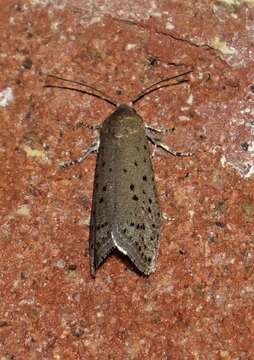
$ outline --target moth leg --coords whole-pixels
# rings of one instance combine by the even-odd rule
[[[80,126],[82,128],[88,129],[92,131],[95,131],[101,129],[101,125],[93,125],[85,124],[81,123]]]
[[[151,131],[159,133],[173,132],[174,130],[174,128],[159,128],[151,126],[147,124],[145,124],[146,134],[149,131]]]
[[[61,167],[66,168],[73,165],[78,164],[79,164],[85,160],[90,154],[98,150],[100,142],[98,138],[95,143],[94,143],[87,149],[86,150],[79,158],[63,162],[61,165]]]
[[[174,156],[180,157],[189,156],[193,155],[193,153],[189,152],[184,152],[176,151],[172,149],[167,145],[163,143],[160,139],[154,137],[147,133],[146,134],[148,138],[155,146],[156,147],[160,147],[167,152]]]

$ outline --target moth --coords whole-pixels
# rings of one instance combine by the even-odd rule
[[[105,119],[102,125],[99,138],[80,158],[67,162],[65,166],[79,163],[85,159],[91,152],[98,151],[95,174],[90,227],[90,238],[89,242],[91,273],[94,277],[96,271],[109,254],[115,249],[129,258],[141,273],[148,275],[155,271],[160,239],[160,225],[161,213],[156,190],[153,170],[148,140],[175,156],[188,156],[192,154],[174,151],[150,134],[154,129],[146,125],[141,117],[135,110],[133,106],[146,95],[163,87],[189,81],[183,77],[192,71],[188,71],[173,77],[161,80],[145,89],[128,104],[118,104],[103,92],[83,83],[66,79],[53,75],[47,75],[53,78],[62,80],[84,86],[92,91],[76,89],[71,87],[52,85],[45,86],[79,91],[86,94],[98,97],[114,106],[116,110]],[[181,79],[172,84],[161,84],[172,79]]]

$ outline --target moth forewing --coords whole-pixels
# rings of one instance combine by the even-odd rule
[[[113,114],[104,121],[100,136],[100,145],[98,153],[95,176],[91,222],[90,243],[91,269],[92,275],[110,252],[114,249],[118,250],[129,258],[142,273],[148,275],[155,270],[155,261],[157,256],[159,244],[160,211],[157,199],[154,180],[154,175],[150,157],[150,153],[144,125],[142,118],[129,105],[120,105]]]

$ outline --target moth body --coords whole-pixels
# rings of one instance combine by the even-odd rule
[[[133,108],[125,104],[121,104],[103,123],[100,135],[100,143],[97,156],[94,186],[90,234],[90,246],[91,272],[94,276],[97,269],[106,257],[115,249],[128,256],[140,272],[148,275],[154,271],[159,244],[160,209],[158,204],[148,142],[146,135],[144,123],[142,119]]]

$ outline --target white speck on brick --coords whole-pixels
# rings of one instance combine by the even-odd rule
[[[186,102],[188,103],[186,104],[192,105],[193,103],[193,96],[194,95],[190,94]]]
[[[18,303],[21,305],[33,305],[35,303],[35,299],[33,298],[27,298],[22,300]]]
[[[90,24],[100,23],[99,22],[101,21],[101,17],[99,16],[95,17],[93,17],[90,22]]]
[[[181,121],[190,121],[190,117],[185,115],[181,115],[177,118]]]
[[[30,206],[26,204],[19,206],[16,212],[17,215],[24,216],[30,216]]]
[[[250,152],[254,152],[254,141],[250,141],[248,144],[248,151]]]
[[[151,14],[153,17],[157,17],[158,18],[162,17],[162,16],[161,12],[153,11],[155,12],[151,12]]]
[[[173,30],[175,27],[173,23],[172,25],[172,23],[168,21],[166,24],[166,26],[165,26],[167,30]]]
[[[12,91],[13,90],[9,87],[6,88],[6,89],[0,92],[0,107],[5,107],[9,105],[13,100],[14,99]]]
[[[15,17],[10,17],[9,22],[11,24],[15,24]]]
[[[127,44],[125,49],[128,51],[135,48],[137,45],[132,43],[128,43],[130,44]]]
[[[233,55],[235,54],[237,50],[235,48],[228,46],[226,42],[222,39],[217,36],[210,40],[210,42],[211,46],[217,50],[219,50],[222,54],[227,55]]]
[[[246,174],[244,174],[245,176],[243,177],[248,178],[249,178],[253,176],[254,174],[254,165],[253,165],[249,167],[248,170]]]
[[[57,268],[62,269],[65,267],[65,261],[62,259],[61,259],[57,261],[55,265]]]
[[[51,29],[54,33],[55,32],[59,31],[59,22],[56,21],[52,23],[51,25]]]
[[[246,114],[251,113],[251,109],[250,108],[247,108],[240,110],[240,113],[243,114],[248,113]]]
[[[103,318],[104,315],[103,312],[98,311],[96,314],[96,317],[99,318]]]
[[[226,162],[226,158],[223,154],[220,160],[222,166],[224,169]]]

